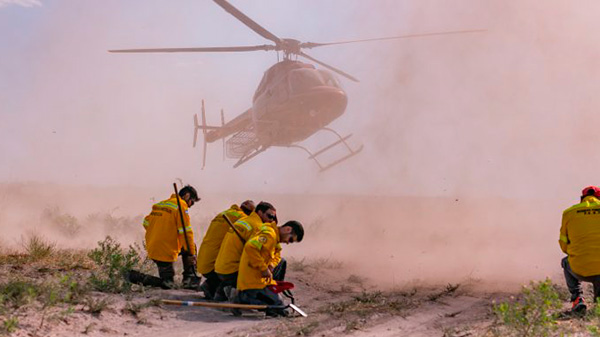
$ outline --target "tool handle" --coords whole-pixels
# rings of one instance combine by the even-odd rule
[[[236,229],[229,219],[225,214],[222,214],[222,215],[228,224],[233,230],[237,235],[244,245],[246,242],[246,241],[242,236]]]
[[[180,216],[181,223],[184,234],[184,238],[186,245],[187,250],[191,255],[195,255],[195,251],[194,253],[191,252],[191,248],[187,237],[187,232],[186,230],[184,218],[178,193],[178,191],[176,183],[173,183],[173,185],[177,201],[179,214]]]

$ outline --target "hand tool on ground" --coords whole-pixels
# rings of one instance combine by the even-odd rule
[[[308,316],[304,311],[294,304],[294,299],[289,290],[295,286],[290,282],[278,281],[277,285],[270,286],[270,289],[276,293],[280,292],[291,299],[292,303],[285,305],[266,305],[244,304],[232,303],[210,302],[191,301],[169,300],[161,300],[162,303],[168,305],[191,306],[195,306],[217,308],[229,308],[233,309],[258,310],[276,309],[281,310],[289,307],[299,314],[304,317]]]

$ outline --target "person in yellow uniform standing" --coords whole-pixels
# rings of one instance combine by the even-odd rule
[[[563,212],[559,243],[562,250],[568,256],[562,259],[562,265],[568,289],[571,294],[572,312],[577,313],[583,313],[587,310],[582,293],[581,282],[592,282],[594,291],[594,300],[596,301],[600,295],[600,189],[595,186],[590,186],[583,189],[581,197],[581,202],[567,209]]]
[[[229,298],[232,294],[232,290],[236,287],[239,265],[244,245],[251,237],[255,235],[265,223],[275,222],[277,218],[276,215],[276,210],[273,205],[267,202],[260,202],[252,213],[247,217],[240,219],[233,224],[235,231],[230,228],[224,238],[215,263],[215,271],[221,280],[221,284],[217,290],[217,295],[222,294]]]
[[[215,271],[215,262],[224,238],[230,227],[223,216],[227,217],[232,224],[241,218],[248,216],[254,211],[255,205],[252,200],[246,200],[238,206],[234,204],[228,209],[218,214],[211,222],[208,228],[198,251],[197,267],[197,271],[204,276],[205,280],[200,288],[204,293],[206,299],[212,300],[221,281]]]
[[[273,275],[273,268],[277,263],[277,257],[278,253],[277,248],[282,242],[287,244],[302,241],[304,234],[304,230],[302,224],[297,221],[289,221],[280,227],[275,227],[267,225],[263,226],[258,234],[252,238],[245,244],[239,267],[239,274],[237,282],[238,297],[237,299],[239,303],[247,304],[270,305],[284,305],[278,294],[274,293],[268,286],[276,284]],[[288,314],[283,310],[267,310],[267,315],[271,315],[275,316],[280,315],[286,316]]]
[[[143,219],[143,225],[146,231],[145,240],[148,257],[156,263],[160,278],[165,286],[171,288],[174,284],[174,271],[173,264],[177,259],[178,255],[182,255],[183,269],[183,287],[190,289],[197,289],[200,281],[196,276],[195,255],[196,249],[188,209],[200,200],[194,187],[188,185],[180,189],[178,194],[184,221],[182,224],[176,195],[172,194],[170,198],[153,205],[151,213]]]

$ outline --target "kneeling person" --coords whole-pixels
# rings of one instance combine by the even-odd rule
[[[221,282],[215,270],[215,263],[221,246],[223,242],[224,238],[230,227],[223,216],[225,216],[233,223],[244,217],[250,215],[254,210],[255,206],[253,200],[246,200],[239,206],[233,205],[228,209],[218,214],[211,222],[207,230],[199,249],[197,261],[197,271],[205,277],[205,281],[200,288],[204,293],[206,299],[214,299],[214,296]]]
[[[252,238],[245,244],[239,267],[239,273],[237,283],[239,303],[247,304],[270,305],[284,305],[278,294],[274,293],[268,286],[277,284],[273,278],[272,265],[276,256],[276,248],[279,243],[290,243],[302,241],[304,233],[303,226],[298,221],[290,221],[279,227],[275,227],[267,225],[263,226],[258,234]],[[284,310],[267,310],[267,315],[285,315]]]
[[[234,225],[236,232],[231,229],[229,229],[222,242],[214,267],[216,273],[221,281],[216,292],[216,297],[227,297],[229,300],[234,298],[234,292],[237,282],[239,265],[244,248],[244,244],[258,233],[265,224],[277,226],[272,223],[276,222],[276,211],[273,205],[267,202],[260,202],[255,209],[250,215],[235,222]]]
[[[173,264],[177,259],[178,255],[182,255],[183,269],[183,288],[198,289],[199,281],[195,274],[196,265],[195,248],[193,231],[190,223],[189,210],[200,199],[195,188],[187,185],[178,192],[179,198],[174,194],[169,198],[153,205],[151,213],[143,219],[143,225],[146,231],[145,240],[148,257],[156,263],[163,288],[170,288],[174,287],[174,277],[175,273]]]

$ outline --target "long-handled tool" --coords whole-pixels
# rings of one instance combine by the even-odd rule
[[[191,306],[195,306],[217,308],[241,309],[250,310],[284,309],[289,307],[299,314],[304,317],[308,317],[308,315],[294,304],[284,305],[262,305],[242,304],[211,302],[188,301],[168,300],[161,300],[162,303],[166,305]]]
[[[237,230],[226,215],[224,214],[222,214],[223,218],[225,219],[228,224],[237,235],[242,242],[243,245],[244,243],[245,245],[246,241],[242,236]]]
[[[177,202],[178,208],[179,213],[185,241],[187,250],[190,255],[192,256],[196,255],[194,254],[196,253],[191,251],[191,247],[187,237],[187,233],[184,218],[178,193],[178,191],[176,183],[173,183],[173,185]],[[196,272],[195,267],[192,271],[195,278],[199,280],[199,278]]]

